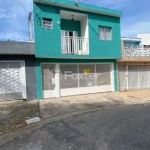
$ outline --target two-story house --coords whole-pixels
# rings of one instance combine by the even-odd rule
[[[79,2],[76,6],[74,1],[60,0],[62,1],[50,0],[52,1],[42,0],[34,0],[33,9],[34,7],[34,19],[35,41],[36,72],[37,88],[37,95],[38,99],[74,95],[92,93],[100,92],[113,91],[117,91],[118,89],[117,79],[116,60],[117,59],[121,58],[120,24],[120,17],[122,16],[122,12],[120,11],[104,8],[99,7],[81,3]]]
[[[124,91],[138,89],[143,89],[150,88],[150,34],[140,34],[136,36],[139,38],[122,38],[122,58],[118,60],[118,64],[119,82],[119,89],[120,91]]]

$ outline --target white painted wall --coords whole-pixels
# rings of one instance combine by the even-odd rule
[[[142,45],[150,45],[150,34],[137,34],[137,37],[142,39]]]
[[[80,24],[81,22],[81,37],[85,38],[84,42],[83,43],[83,49],[86,54],[89,54],[89,31],[88,18],[89,17],[85,16],[81,19]]]
[[[81,37],[88,38],[89,38],[89,31],[88,24],[88,20],[87,16],[84,16],[81,21]]]

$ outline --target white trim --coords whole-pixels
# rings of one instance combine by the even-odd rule
[[[60,68],[60,64],[56,63],[55,68],[55,95],[56,97],[60,97],[60,87],[61,89],[60,84],[60,77],[59,79],[60,73],[59,72]]]
[[[80,85],[79,80],[79,64],[77,64],[78,77],[78,89]]]
[[[126,89],[129,90],[129,86],[128,82],[129,78],[128,69],[128,65],[124,65],[126,66]]]
[[[103,86],[98,86],[84,87],[73,88],[61,89],[61,96],[69,96],[74,95],[87,94],[94,93],[107,92],[111,92],[112,90],[110,85],[101,85]]]
[[[25,61],[22,61],[21,65],[22,63],[22,78],[23,82],[22,80],[23,87],[23,91],[22,95],[23,99],[27,99],[26,86],[26,76],[25,65]]]
[[[110,65],[110,70],[111,74],[110,78],[111,76],[111,81],[112,91],[115,91],[115,85],[114,81],[115,83],[114,76],[114,64],[112,62]]]
[[[55,90],[43,90],[42,88],[42,98],[49,98],[56,97],[55,95],[55,93],[56,95]]]
[[[139,74],[140,74],[139,71],[139,66],[137,66],[138,68],[138,89],[140,89],[140,85]]]
[[[134,42],[141,42],[142,40],[142,38],[130,38],[122,37],[121,40],[127,42],[133,41]]]

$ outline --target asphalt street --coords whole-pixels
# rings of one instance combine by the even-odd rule
[[[111,108],[90,113],[86,113],[81,115],[75,116],[52,123],[47,124],[44,126],[34,131],[19,138],[17,138],[7,143],[0,147],[0,150],[150,150],[150,105],[143,106],[145,105],[137,105],[135,106],[122,106],[114,108]]]

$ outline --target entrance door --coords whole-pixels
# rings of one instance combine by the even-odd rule
[[[55,65],[53,64],[42,64],[42,80],[43,94],[43,98],[46,98],[55,97]]]
[[[26,99],[26,85],[25,74],[25,70],[24,66],[25,66],[23,61],[17,62],[19,61],[15,61],[9,62],[11,61],[6,61],[4,62],[0,62],[0,100],[13,100],[22,99]]]

